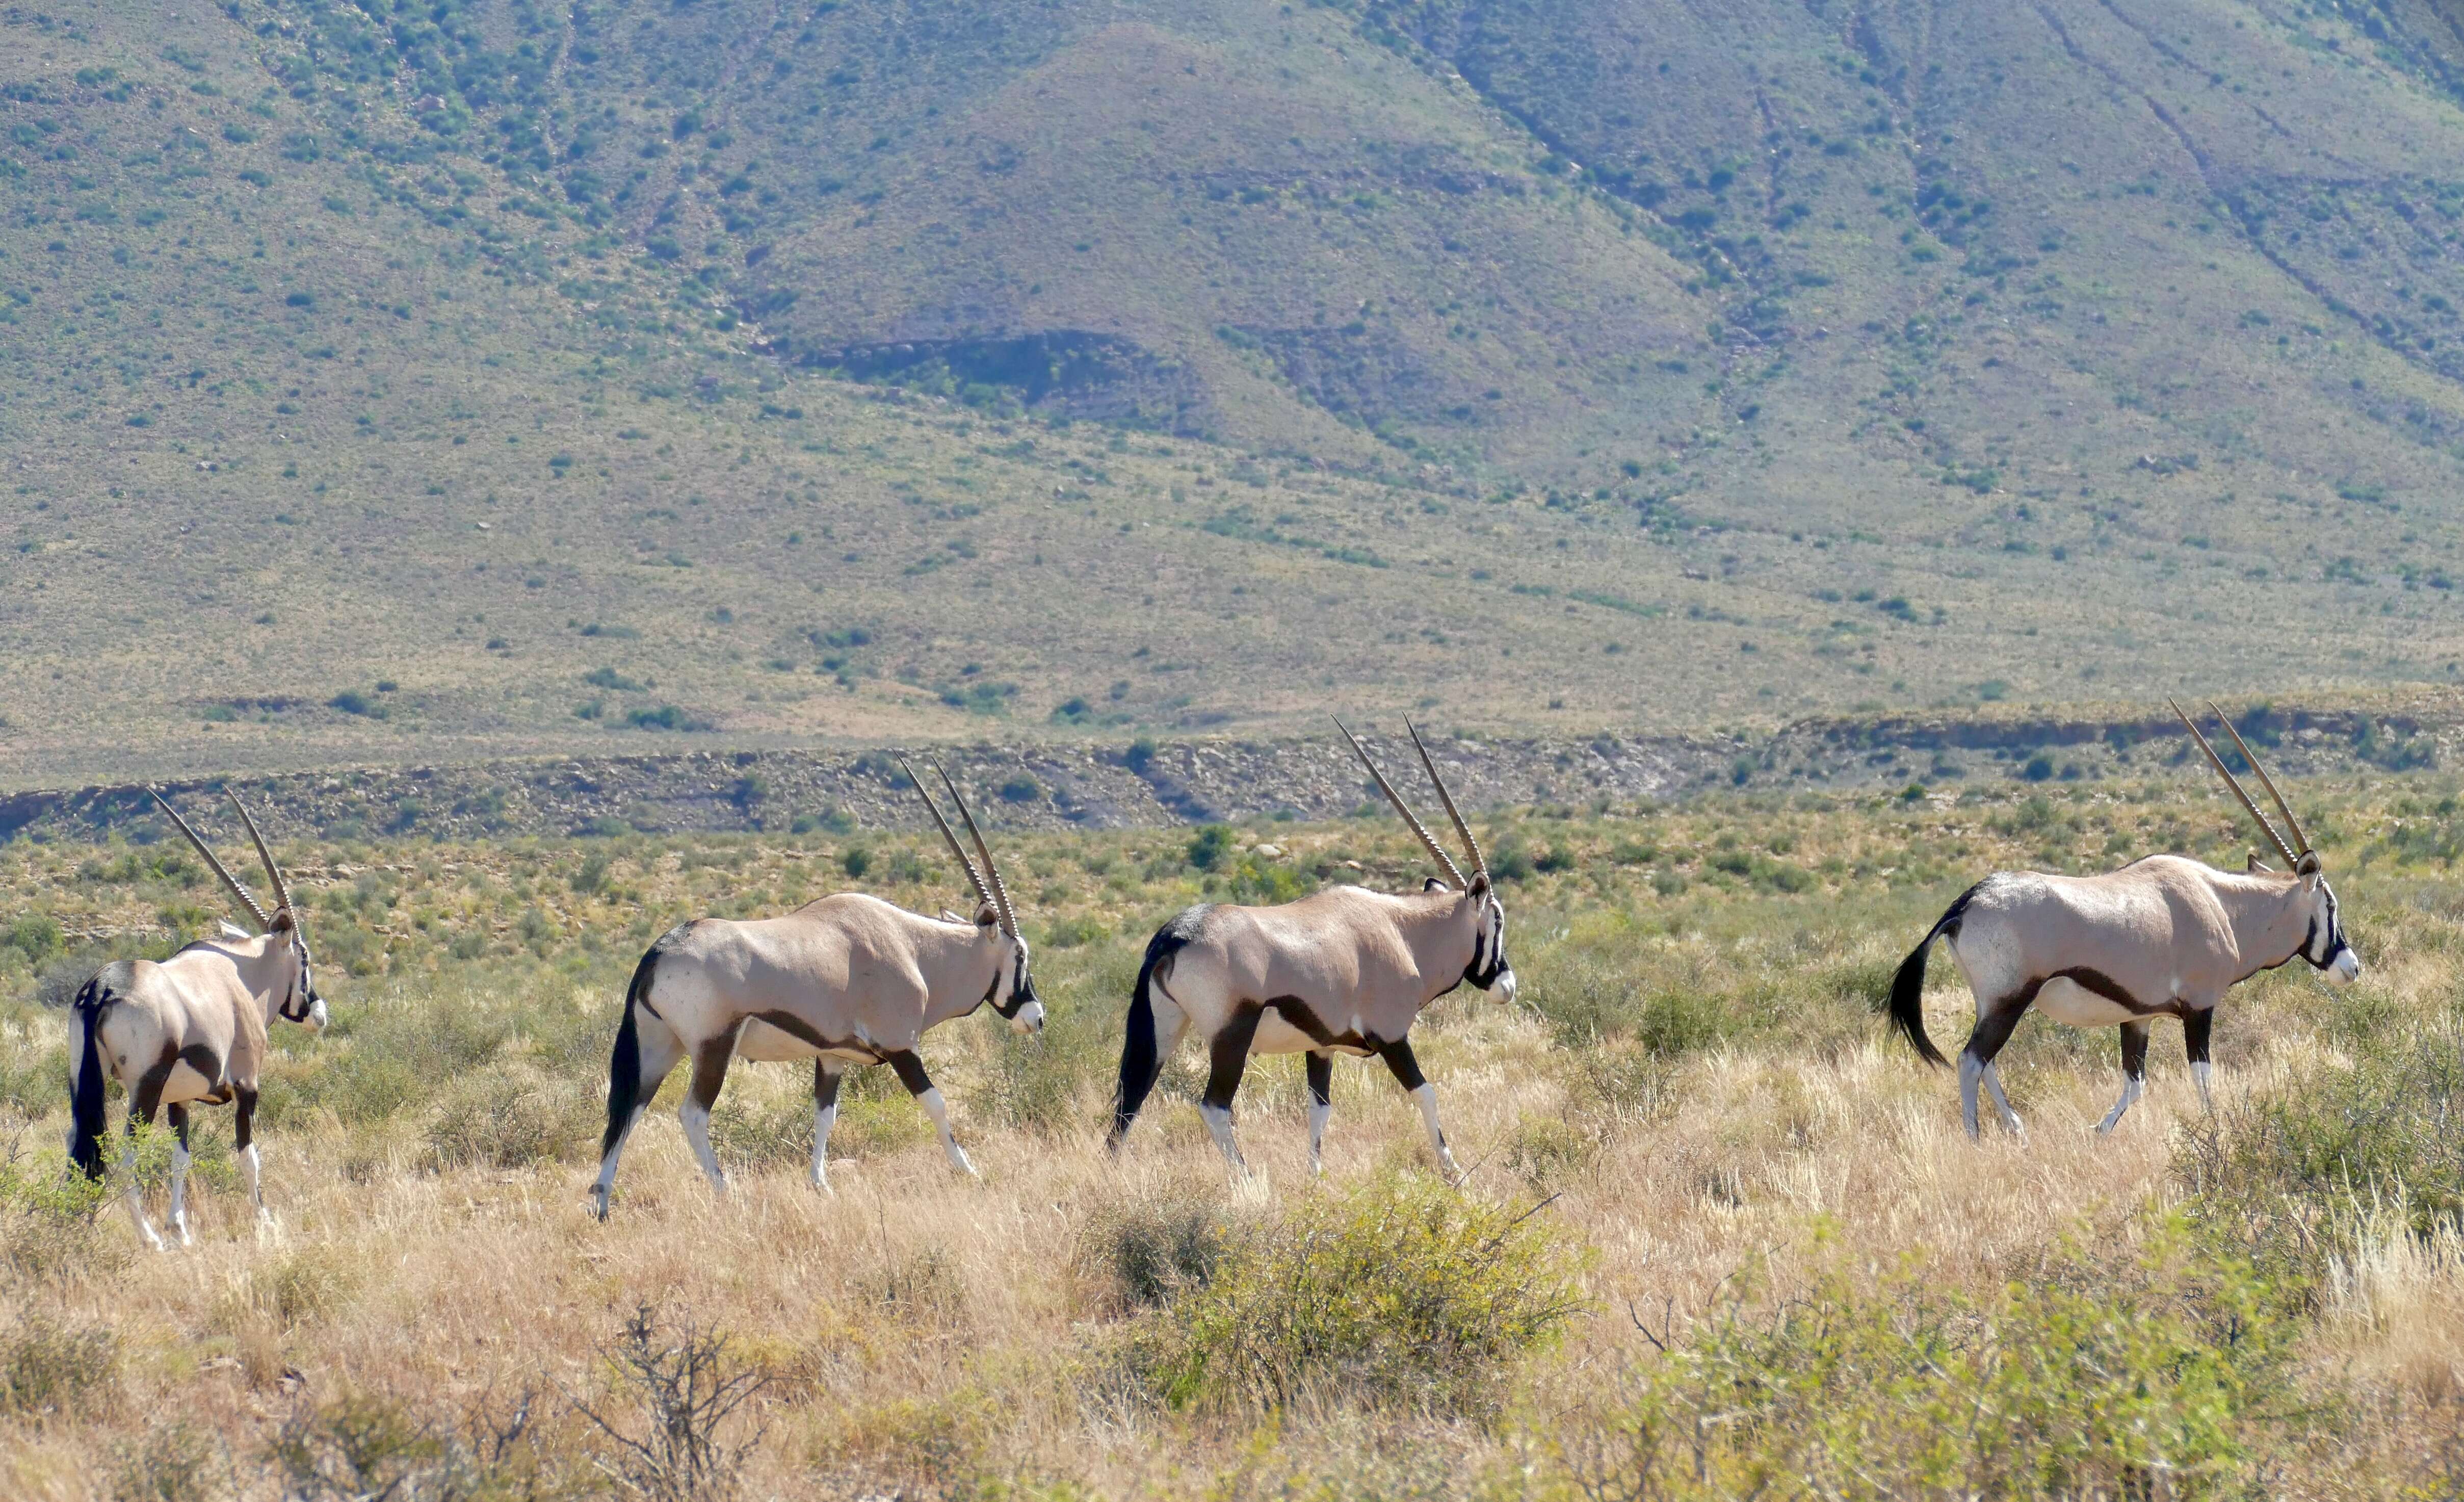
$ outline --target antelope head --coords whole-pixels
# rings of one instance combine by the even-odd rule
[[[974,921],[983,941],[1001,951],[987,999],[1019,1034],[1041,1034],[1046,1011],[1032,986],[1029,949],[990,850],[959,792],[936,761],[935,769],[966,826],[982,863],[980,870],[957,838],[920,778],[901,755],[899,762],[968,877],[978,900]]]
[[[256,925],[256,932],[269,937],[268,955],[280,951],[293,961],[275,988],[274,1005],[277,1016],[320,1031],[330,1021],[325,1002],[315,990],[311,955],[288,886],[253,816],[234,793],[225,790],[252,839],[276,903],[270,915],[205,843],[201,836],[157,790],[149,788],[151,796]]]
[[[2342,985],[2359,979],[2363,964],[2344,935],[2337,897],[2323,875],[2321,860],[2277,785],[2231,721],[2212,702],[2209,705],[2270,797],[2292,838],[2288,841],[2267,818],[2204,736],[2176,702],[2171,706],[2213,768],[2277,850],[2308,907],[2309,930],[2298,954],[2331,982]],[[2277,873],[2254,853],[2250,861],[2254,872]]]
[[[1450,880],[1432,879],[1427,890],[1445,890],[1459,895],[1458,910],[1472,923],[1473,953],[1462,978],[1502,1004],[1513,1002],[1518,983],[1506,953],[1505,913],[1482,849],[1458,807],[1417,730],[1406,718],[1406,725],[1422,764],[1473,866],[1468,878],[1393,786],[1359,740],[1338,718],[1337,725],[1379,788]]]

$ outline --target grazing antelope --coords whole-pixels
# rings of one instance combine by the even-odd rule
[[[1212,1068],[1199,1110],[1217,1144],[1237,1173],[1246,1171],[1233,1134],[1232,1103],[1251,1054],[1307,1052],[1311,1168],[1320,1171],[1323,1132],[1331,1115],[1331,1055],[1379,1056],[1420,1108],[1435,1151],[1450,1179],[1462,1179],[1440,1125],[1434,1088],[1422,1075],[1406,1035],[1421,1010],[1466,981],[1510,1003],[1517,984],[1505,952],[1504,913],[1479,846],[1416,731],[1412,740],[1474,866],[1468,880],[1393,787],[1356,737],[1338,722],[1353,750],[1451,882],[1431,878],[1419,894],[1394,896],[1345,884],[1272,908],[1201,904],[1176,915],[1150,941],[1129,1011],[1110,1146],[1117,1151],[1161,1069],[1192,1027],[1205,1041]]]
[[[127,1092],[130,1133],[165,1107],[178,1138],[171,1160],[168,1218],[182,1247],[192,1242],[185,1203],[185,1182],[190,1164],[188,1105],[235,1103],[235,1144],[257,1217],[266,1219],[253,1119],[271,1023],[277,1017],[321,1030],[328,1021],[326,1005],[314,987],[309,950],[285,881],[244,804],[228,792],[262,862],[276,903],[270,917],[172,806],[155,791],[154,799],[257,926],[253,936],[225,923],[221,937],[193,941],[164,961],[117,961],[103,966],[78,990],[73,1010],[71,1160],[91,1180],[102,1179],[106,1083],[116,1078]],[[140,1188],[132,1182],[124,1198],[143,1242],[157,1250],[165,1245],[144,1213]]]
[[[1946,1063],[1924,1030],[1922,997],[1927,954],[1934,938],[1944,937],[1973,995],[1977,1020],[1959,1063],[1965,1126],[1971,1138],[1978,1134],[1977,1089],[1982,1082],[2008,1131],[2023,1132],[1994,1071],[1994,1058],[2031,1004],[2060,1023],[2082,1027],[2118,1027],[2124,1081],[2121,1096],[2097,1128],[2109,1133],[2142,1093],[2151,1018],[2180,1017],[2187,1055],[2203,1102],[2209,1101],[2210,1040],[2214,1009],[2227,990],[2247,978],[2299,957],[2339,984],[2357,980],[2362,967],[2342,928],[2337,898],[2321,872],[2321,862],[2278,789],[2227,718],[2214,711],[2282,816],[2293,843],[2281,837],[2178,704],[2173,708],[2209,762],[2272,843],[2288,869],[2279,873],[2253,855],[2244,873],[2228,872],[2174,854],[2145,857],[2118,871],[2090,877],[2005,872],[1990,876],[1956,898],[1896,973],[1889,1003],[1892,1021],[1927,1063]]]
[[[826,1147],[846,1066],[888,1063],[927,1113],[955,1169],[976,1172],[950,1129],[945,1104],[915,1051],[925,1031],[989,1003],[1022,1033],[1040,1032],[1045,1013],[1030,979],[1028,948],[988,847],[954,784],[935,766],[983,861],[980,872],[961,846],[932,796],[902,757],[901,762],[979,897],[973,921],[923,917],[864,894],[832,894],[781,917],[748,921],[699,919],[680,924],[650,945],[633,973],[612,1055],[603,1162],[592,1191],[595,1214],[605,1220],[622,1148],[640,1114],[682,1057],[693,1057],[691,1085],[679,1114],[686,1137],[714,1189],[724,1195],[728,1183],[709,1142],[709,1118],[733,1055],[758,1060],[813,1058],[815,1116],[810,1180],[827,1191]]]

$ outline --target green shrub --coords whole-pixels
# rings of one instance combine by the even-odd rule
[[[1544,1221],[1471,1200],[1429,1177],[1395,1173],[1342,1195],[1313,1199],[1239,1232],[1207,1276],[1141,1322],[1135,1359],[1153,1392],[1172,1405],[1280,1407],[1305,1397],[1352,1399],[1374,1404],[1488,1407],[1516,1359],[1551,1344],[1583,1303],[1576,1283],[1580,1258]]]
[[[1494,848],[1489,851],[1488,868],[1493,878],[1499,881],[1523,881],[1530,878],[1536,868],[1527,843],[1519,833],[1508,833],[1495,842]]]
[[[1594,1495],[1704,1497],[1749,1495],[2075,1497],[2243,1495],[2255,1482],[2256,1447],[2297,1409],[2290,1358],[2298,1328],[2280,1292],[2245,1261],[2205,1248],[2184,1221],[2157,1226],[2138,1260],[2101,1262],[2072,1250],[1982,1301],[1930,1292],[1913,1270],[1876,1279],[1868,1269],[1833,1265],[1774,1312],[1740,1292],[1644,1375],[1617,1414],[1560,1427],[1556,1443],[1579,1489]]]
[[[137,1440],[116,1447],[110,1495],[116,1502],[201,1502],[232,1492],[208,1430],[187,1421],[174,1419],[157,1424]]]
[[[1075,1259],[1081,1273],[1110,1284],[1121,1303],[1137,1308],[1157,1307],[1170,1298],[1202,1288],[1213,1276],[1231,1241],[1233,1229],[1221,1199],[1175,1192],[1150,1199],[1119,1200],[1101,1204],[1084,1224],[1078,1237]]]
[[[426,1136],[432,1160],[440,1167],[518,1168],[567,1158],[591,1137],[595,1125],[591,1104],[571,1079],[547,1079],[523,1063],[496,1064],[456,1082],[446,1093]]]
[[[99,1229],[97,1217],[109,1204],[107,1186],[63,1171],[62,1159],[47,1156],[24,1164],[14,1160],[0,1164],[0,1266],[24,1282],[114,1272],[129,1259],[134,1244]]]
[[[1199,829],[1187,845],[1187,861],[1190,866],[1202,872],[1216,870],[1232,849],[1234,833],[1227,826],[1210,825]]]
[[[2464,1137],[2453,1125],[2464,1113],[2464,1029],[2452,1021],[2382,1032],[2365,1023],[2341,1029],[2342,1058],[2318,1056],[2262,1095],[2222,1104],[2211,1117],[2191,1120],[2175,1143],[2175,1170],[2199,1196],[2204,1211],[2233,1227],[2256,1253],[2292,1258],[2301,1270],[2316,1275],[2352,1228],[2330,1212],[2350,1203],[2402,1204],[2414,1235],[2464,1225]]]
[[[10,924],[0,942],[20,952],[30,965],[39,966],[63,947],[64,933],[56,919],[45,914],[30,914],[17,917]]]
[[[108,1326],[65,1324],[45,1314],[29,1312],[0,1338],[0,1415],[84,1415],[108,1397],[118,1382],[118,1339]]]

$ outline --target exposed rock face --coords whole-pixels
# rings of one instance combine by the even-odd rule
[[[788,831],[806,827],[913,828],[924,816],[890,754],[739,751],[645,757],[493,762],[461,766],[358,769],[255,778],[232,784],[278,835],[472,837],[604,832]],[[1867,789],[1991,779],[2076,781],[2199,765],[2169,718],[1996,719],[1944,718],[1803,720],[1773,735],[1495,740],[1430,738],[1431,750],[1465,807],[1676,799],[1715,787]],[[1117,746],[989,742],[935,751],[991,825],[1036,828],[1155,827],[1277,817],[1332,819],[1378,800],[1375,787],[1339,740],[1199,740]],[[2439,764],[2464,749],[2464,704],[2393,715],[2273,708],[2247,715],[2241,727],[2279,771],[2298,776],[2373,765],[2389,770]],[[158,818],[141,786],[24,792],[0,799],[0,837],[93,838],[117,829],[145,837]],[[1405,794],[1436,806],[1399,726],[1362,733]],[[170,784],[166,793],[206,793],[218,784]]]

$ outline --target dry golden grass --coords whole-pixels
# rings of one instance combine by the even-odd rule
[[[1298,1062],[1262,1061],[1242,1093],[1242,1135],[1258,1178],[1233,1186],[1194,1112],[1185,1060],[1116,1161],[1100,1145],[1123,983],[1146,921],[1231,874],[1163,871],[1165,835],[1116,836],[1106,876],[1064,865],[1099,842],[1029,842],[1016,856],[1043,920],[1100,919],[1098,937],[1039,954],[1054,1027],[1040,1048],[976,1018],[935,1034],[930,1051],[982,1180],[953,1175],[910,1103],[868,1079],[847,1105],[829,1197],[803,1181],[807,1076],[785,1066],[738,1066],[717,1115],[735,1192],[715,1203],[673,1126],[674,1081],[632,1143],[607,1225],[584,1209],[624,946],[457,961],[403,938],[376,975],[332,985],[340,1027],[322,1040],[287,1034],[265,1151],[274,1226],[253,1227],[226,1160],[207,1148],[192,1187],[195,1248],[143,1257],[116,1208],[57,1266],[0,1266],[0,1327],[110,1331],[117,1366],[54,1412],[0,1413],[0,1491],[64,1502],[113,1492],[182,1431],[211,1440],[198,1495],[276,1495],[266,1453],[286,1424],[355,1397],[436,1425],[535,1391],[539,1445],[571,1482],[606,1486],[588,1459],[607,1447],[567,1405],[568,1394],[632,1414],[605,1353],[640,1305],[732,1333],[734,1359],[763,1375],[746,1495],[1577,1495],[1570,1447],[1723,1311],[1780,1312],[1842,1270],[1859,1286],[1910,1275],[1928,1292],[1978,1303],[2161,1241],[2165,1211],[2207,1206],[2178,1164],[2204,1119],[2167,1030],[2157,1041],[2148,1094],[2110,1138],[2091,1133],[2119,1085],[2111,1037],[2024,1025],[2003,1069],[2030,1135],[1965,1139],[1950,1074],[1924,1070],[1864,1012],[1863,979],[1886,974],[1946,894],[1837,880],[1791,895],[1675,859],[1617,867],[1595,853],[1511,891],[1526,1006],[1447,998],[1416,1035],[1476,1202],[1530,1206],[1585,1257],[1582,1311],[1560,1341],[1517,1365],[1499,1411],[1356,1403],[1337,1385],[1284,1413],[1158,1403],[1125,1364],[1123,1339],[1140,1318],[1089,1237],[1110,1217],[1195,1201],[1232,1223],[1428,1169],[1419,1116],[1375,1065],[1338,1068],[1325,1183],[1309,1176]],[[2321,1181],[2303,1191],[2337,1231],[2315,1286],[2279,1274],[2301,1307],[2291,1388],[2307,1417],[2252,1425],[2248,1465],[2203,1487],[2361,1496],[2452,1483],[2454,1403],[2464,1393],[2464,1252],[2454,1224]],[[2345,996],[2288,969],[2235,993],[2217,1030],[2225,1127],[2453,1014],[2464,887],[2390,842],[2400,825],[2448,821],[2435,790],[2392,782],[2313,791],[2367,978]],[[2025,855],[2014,798],[1982,808],[1739,805],[1564,822],[1551,837],[1587,853],[1649,837],[1689,850],[1794,828],[1800,858],[1910,859],[1966,828],[1974,872]],[[58,1160],[57,1016],[21,1006],[8,1018],[22,1199]],[[418,1082],[390,1109],[360,1111],[329,1083],[492,1007],[516,1021],[483,1045],[433,1041],[467,1079]],[[500,903],[542,901],[572,848],[405,851],[399,867],[487,862],[507,883]],[[2170,819],[2166,803],[2108,794],[2061,805],[2090,834]],[[441,1149],[454,1110],[524,1134],[496,1167]],[[1280,842],[1401,863],[1392,829],[1279,830]],[[46,905],[94,886],[37,879],[79,863],[21,846],[8,850],[22,893]],[[1941,962],[1927,1003],[1938,1040],[1963,1036],[1969,1001]],[[741,882],[792,864],[776,846],[745,845]],[[1665,895],[1649,878],[1683,864],[1696,884]]]

